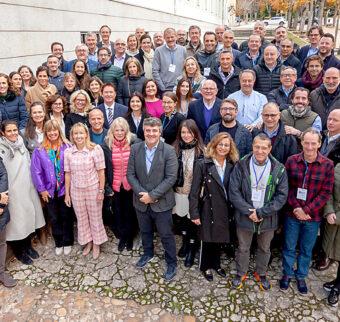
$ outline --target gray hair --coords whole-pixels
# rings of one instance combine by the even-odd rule
[[[283,71],[288,70],[292,70],[295,74],[296,75],[297,75],[297,71],[294,67],[290,66],[282,66],[280,71],[280,75],[281,75]]]
[[[81,48],[85,48],[87,53],[89,52],[89,51],[88,47],[84,44],[78,44],[77,46],[76,44],[75,51],[76,52]]]
[[[155,117],[151,117],[149,118],[145,118],[143,122],[143,131],[146,126],[156,127],[159,127],[161,132],[162,132],[162,123],[160,119]]]
[[[233,52],[228,50],[221,50],[218,55],[218,60],[220,60],[222,54],[226,54],[227,53],[231,55],[234,61],[234,59]]]
[[[94,32],[88,32],[87,34],[86,32],[85,39],[86,40],[90,37],[95,37],[97,40],[97,34]]]
[[[234,32],[230,29],[226,29],[223,34],[223,35],[227,33],[233,34],[232,35],[234,38]]]
[[[241,70],[239,74],[239,78],[241,81],[242,76],[244,73],[248,73],[252,74],[254,80],[256,80],[256,74],[253,70],[249,69],[244,69],[246,70]]]

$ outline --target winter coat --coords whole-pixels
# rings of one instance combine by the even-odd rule
[[[79,122],[85,124],[88,128],[90,127],[88,119],[88,116],[84,116],[76,113],[70,113],[65,115],[65,134],[68,139],[70,139],[70,131],[73,125]]]
[[[283,164],[279,163],[275,158],[270,155],[269,157],[271,162],[271,170],[265,193],[265,197],[264,206],[255,210],[259,219],[264,219],[259,223],[254,223],[249,217],[250,213],[250,209],[254,209],[253,203],[251,199],[252,194],[251,187],[251,183],[249,166],[252,155],[251,153],[242,159],[236,164],[230,177],[229,192],[229,198],[235,209],[235,216],[236,224],[238,228],[259,233],[266,231],[274,230],[278,228],[279,220],[278,211],[285,205],[288,194],[288,183],[287,174]]]
[[[279,106],[280,110],[281,111],[288,108],[290,104],[291,106],[292,104],[292,94],[296,86],[294,86],[294,87],[287,97],[281,85],[280,87],[273,90],[269,92],[268,96],[267,94],[268,102],[273,102],[277,104]]]
[[[253,68],[256,74],[256,80],[255,84],[254,89],[262,94],[267,96],[270,91],[280,87],[281,84],[280,79],[280,71],[282,66],[280,62],[278,62],[275,68],[271,72],[265,64],[264,60],[261,60],[259,64]]]
[[[143,85],[146,79],[144,76],[126,76],[122,78],[121,79],[118,86],[117,97],[117,102],[123,105],[128,106],[129,100],[131,96],[134,92],[137,92],[142,93],[142,91]]]
[[[200,219],[201,223],[200,228],[200,239],[205,242],[226,243],[230,241],[229,222],[229,200],[227,190],[228,192],[229,179],[233,166],[233,165],[227,161],[225,170],[223,183],[222,183],[213,160],[209,158],[204,158],[196,162],[194,166],[193,179],[191,189],[189,196],[189,207],[190,219]]]
[[[123,77],[123,73],[122,69],[116,66],[115,66],[110,62],[103,66],[98,69],[98,68],[91,72],[91,76],[95,76],[99,77],[104,84],[107,83],[113,83],[116,88],[118,88],[119,80]]]
[[[56,176],[55,169],[54,165],[50,159],[45,149],[41,147],[35,149],[32,155],[31,161],[31,165],[30,169],[33,183],[38,193],[45,191],[47,191],[53,200],[55,194],[57,181]],[[64,167],[64,152],[66,148],[71,146],[67,144],[63,144],[60,148],[60,188],[58,192],[58,197],[65,195],[65,190]]]
[[[28,120],[28,115],[26,107],[25,102],[22,96],[17,96],[12,92],[8,92],[6,96],[0,96],[0,110],[2,121],[7,120],[11,120],[16,121],[20,130],[25,128]]]
[[[6,169],[1,158],[0,159],[0,193],[7,192],[8,190],[8,178]],[[8,205],[3,205],[5,204],[0,203],[0,208],[4,210],[2,214],[0,214],[0,232],[5,229],[5,228],[7,224],[10,220],[10,214],[8,209]]]
[[[333,193],[331,197],[324,208],[324,212],[325,216],[331,213],[336,213],[336,220],[335,224],[331,225],[327,223],[326,224],[324,236],[322,246],[327,256],[328,257],[337,261],[340,261],[340,163],[335,168],[335,179],[334,184]]]
[[[220,66],[215,66],[210,72],[208,79],[210,79],[216,82],[218,90],[217,97],[221,99],[227,98],[229,95],[239,90],[240,90],[240,86],[239,75],[240,70],[238,67],[234,66],[234,72],[230,79],[228,80],[226,84],[225,85],[219,73],[218,68]]]
[[[209,73],[206,73],[205,75],[204,70],[206,68],[210,68],[206,70],[208,71],[209,69],[211,70],[216,64],[216,62],[218,58],[218,53],[215,52],[209,53],[203,50],[201,51],[196,52],[195,57],[199,65],[201,73],[204,76],[208,76]]]
[[[282,65],[285,66],[290,66],[296,69],[297,73],[297,77],[299,77],[301,76],[302,62],[293,54],[291,54],[286,60],[282,61]]]

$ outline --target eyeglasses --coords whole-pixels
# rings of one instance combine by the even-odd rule
[[[207,88],[203,87],[202,90],[207,91],[214,91],[217,89],[215,88]]]
[[[51,105],[56,106],[63,106],[63,103],[54,103]]]
[[[291,77],[293,77],[297,75],[295,74],[291,73],[293,74],[281,74],[281,76],[286,78]]]
[[[226,144],[221,143],[217,144],[218,147],[223,148],[229,148],[230,146],[230,144]]]
[[[234,107],[222,107],[221,106],[220,111],[234,111],[237,109]]]
[[[274,118],[280,114],[278,113],[274,114],[262,114],[262,117],[267,118]]]
[[[76,102],[85,103],[86,101],[86,99],[76,99]]]

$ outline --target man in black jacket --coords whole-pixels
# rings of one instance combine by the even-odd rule
[[[288,38],[284,39],[280,42],[281,63],[285,66],[290,66],[296,69],[297,73],[297,76],[300,77],[301,75],[301,69],[302,65],[300,61],[293,53],[294,46],[294,42]]]
[[[262,290],[269,290],[271,285],[266,276],[267,268],[270,258],[270,244],[279,223],[278,212],[284,205],[287,199],[288,193],[288,184],[287,175],[284,166],[270,155],[271,149],[271,140],[264,134],[260,134],[253,140],[253,153],[248,155],[239,161],[235,166],[230,178],[229,191],[229,198],[235,209],[235,216],[239,246],[236,253],[236,264],[237,274],[232,283],[233,287],[237,289],[241,289],[246,278],[249,265],[249,261],[250,249],[254,233],[256,233],[257,239],[256,266],[254,276]]]

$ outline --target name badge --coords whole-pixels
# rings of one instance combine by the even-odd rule
[[[210,72],[211,69],[209,67],[205,67],[204,70],[204,76],[209,76]]]
[[[308,191],[307,189],[299,188],[298,187],[297,194],[297,199],[305,201],[307,200],[307,191]]]
[[[258,190],[253,188],[252,191],[252,198],[251,196],[252,201],[256,202],[260,202],[262,198],[262,190]]]
[[[176,69],[176,65],[172,64],[170,64],[169,67],[168,71],[172,73],[174,73]]]

